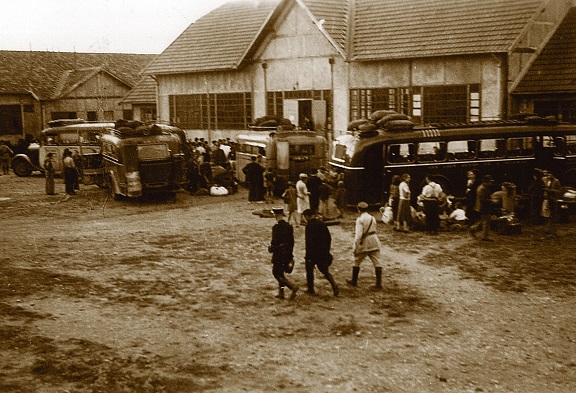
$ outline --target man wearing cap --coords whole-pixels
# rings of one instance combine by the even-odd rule
[[[319,270],[331,284],[334,296],[338,296],[339,289],[334,279],[329,271],[329,267],[332,263],[332,256],[330,252],[331,242],[331,235],[327,226],[324,222],[317,217],[312,209],[307,209],[302,213],[307,222],[305,233],[305,243],[306,247],[305,254],[305,259],[307,286],[307,294],[316,295],[314,287],[314,269],[316,265]]]
[[[296,184],[297,200],[297,223],[301,225],[301,216],[304,210],[310,208],[309,195],[308,189],[306,183],[308,176],[304,173],[299,174],[299,179]]]
[[[482,240],[487,241],[494,241],[490,236],[490,224],[492,213],[492,207],[491,196],[494,185],[494,178],[490,175],[484,175],[477,189],[476,196],[475,211],[479,213],[479,221],[470,227],[470,233],[473,237],[481,228],[482,232]]]
[[[365,202],[360,202],[357,206],[360,215],[356,220],[354,246],[354,264],[352,272],[352,279],[346,282],[353,286],[357,286],[357,282],[362,261],[367,257],[371,260],[375,268],[376,282],[375,288],[378,289],[382,288],[381,282],[382,278],[382,269],[380,259],[380,254],[381,244],[376,232],[376,219],[368,213],[368,204]]]
[[[293,229],[291,225],[285,221],[283,207],[276,207],[271,210],[277,222],[272,229],[272,240],[267,250],[272,254],[272,261],[273,267],[272,271],[274,278],[279,282],[279,292],[276,297],[280,299],[284,299],[284,287],[288,287],[292,292],[290,296],[290,300],[294,299],[299,288],[288,280],[285,276],[285,272],[291,272],[291,265],[293,268],[293,256],[294,238]]]

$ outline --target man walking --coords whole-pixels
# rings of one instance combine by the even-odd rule
[[[288,280],[285,276],[285,272],[291,272],[293,265],[293,254],[294,240],[293,227],[285,221],[283,208],[278,207],[271,210],[274,215],[277,222],[272,229],[272,238],[268,250],[272,255],[272,261],[273,267],[272,271],[274,278],[279,282],[279,292],[276,297],[280,299],[284,299],[284,287],[288,287],[292,292],[290,296],[290,300],[294,299],[299,288]]]
[[[314,268],[316,266],[329,282],[331,284],[334,296],[338,296],[339,289],[334,279],[329,271],[329,267],[332,263],[333,258],[330,252],[331,242],[331,235],[326,224],[316,216],[312,209],[306,209],[303,214],[307,222],[305,233],[305,247],[306,245],[305,259],[307,286],[307,294],[316,295],[314,287]]]
[[[380,259],[380,254],[381,244],[376,232],[376,219],[368,213],[368,204],[365,202],[361,202],[356,206],[360,214],[356,220],[354,246],[354,263],[351,280],[347,280],[347,283],[355,287],[357,286],[357,282],[362,261],[367,257],[371,260],[375,268],[376,282],[375,289],[381,289],[382,269]]]

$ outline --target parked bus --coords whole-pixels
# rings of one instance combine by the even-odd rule
[[[161,124],[144,125],[139,122],[123,122],[102,136],[102,155],[105,173],[111,193],[116,200],[122,197],[139,197],[144,194],[156,192],[176,192],[189,182],[187,178],[188,151],[184,133],[181,129],[167,125]]]
[[[248,134],[238,135],[236,146],[236,168],[237,178],[242,182],[246,181],[242,169],[250,162],[251,157],[261,155],[262,159],[261,164],[266,167],[270,167],[279,181],[279,188],[283,189],[288,181],[297,181],[299,173],[308,173],[311,169],[316,169],[327,164],[327,142],[325,138],[312,131],[274,131],[269,133],[264,131]]]
[[[79,171],[80,178],[83,184],[93,184],[104,185],[100,149],[100,136],[114,127],[114,123],[88,122],[81,119],[63,119],[49,122],[50,127],[41,131],[39,138],[39,144],[31,144],[26,154],[19,154],[14,157],[11,165],[15,175],[23,177],[30,176],[33,171],[43,171],[44,160],[49,153],[54,153],[53,163],[56,173],[63,173],[63,154],[65,150],[70,150],[76,159],[76,164]]]
[[[468,170],[477,170],[481,175],[491,174],[497,182],[514,182],[518,193],[526,192],[533,179],[535,168],[550,170],[566,186],[576,186],[576,125],[537,118],[526,121],[492,122],[478,124],[414,128],[413,130],[387,131],[382,130],[340,136],[334,142],[330,165],[344,172],[345,185],[349,192],[349,202],[354,203],[363,200],[371,204],[383,204],[387,199],[390,182],[393,176],[407,173],[411,175],[410,186],[414,200],[421,192],[425,176],[429,174],[450,194],[456,197],[464,197]]]

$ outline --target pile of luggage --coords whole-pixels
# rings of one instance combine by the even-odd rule
[[[359,137],[368,137],[377,135],[380,129],[387,132],[412,131],[414,127],[414,124],[409,116],[404,114],[389,110],[377,110],[372,113],[369,119],[361,119],[349,122],[347,129],[349,131],[360,131]]]
[[[266,129],[275,128],[279,130],[283,130],[288,131],[293,130],[297,127],[288,119],[277,116],[272,115],[268,115],[256,119],[253,126],[250,127],[253,129]]]

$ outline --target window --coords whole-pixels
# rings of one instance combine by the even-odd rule
[[[371,114],[377,110],[396,110],[397,106],[397,88],[374,88],[372,89],[351,89],[350,94],[350,119],[353,120],[366,119],[370,118]]]
[[[446,142],[422,142],[418,144],[417,159],[418,162],[427,162],[444,161],[445,156],[446,152]]]
[[[294,145],[290,144],[289,152],[290,156],[299,156],[306,155],[311,156],[315,154],[315,146],[312,144],[300,144]]]
[[[123,112],[123,119],[128,120],[133,120],[133,110],[129,109],[124,109]],[[90,118],[90,115],[89,116]]]
[[[137,146],[138,158],[143,161],[147,161],[164,160],[170,158],[170,153],[167,144],[154,144],[150,145],[145,145]]]
[[[252,100],[251,93],[225,93],[223,94],[206,94],[174,95],[170,96],[170,117],[172,122],[179,127],[185,129],[246,129],[248,124],[252,123]]]
[[[469,140],[463,140],[459,141],[449,141],[447,144],[447,159],[451,161],[452,160],[462,160],[471,159],[475,158],[476,150],[476,142]]]
[[[522,138],[509,138],[506,142],[506,152],[507,156],[512,157],[528,157],[533,156],[534,152],[533,141],[533,137],[524,137]]]
[[[454,86],[427,86],[423,87],[423,122],[428,123],[441,123],[464,122],[468,122],[468,86],[464,85],[458,85]]]
[[[77,113],[75,112],[51,112],[51,120],[66,119],[76,119],[77,117]]]
[[[405,143],[403,144],[393,144],[388,147],[387,158],[388,163],[394,164],[395,163],[413,163],[414,161],[415,145],[411,143]]]
[[[95,111],[87,111],[87,121],[97,121],[97,112]],[[124,117],[124,119],[128,120],[132,120],[131,119]]]
[[[478,154],[478,158],[500,158],[505,156],[505,139],[483,139],[479,141]]]

